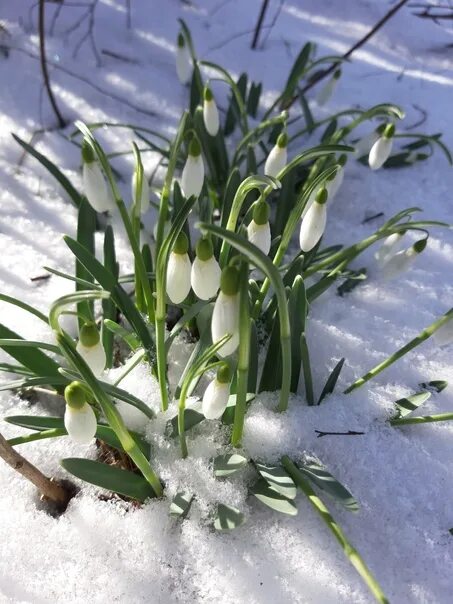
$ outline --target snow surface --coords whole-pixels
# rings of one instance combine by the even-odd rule
[[[218,451],[223,429],[215,423],[195,430],[188,442],[191,458],[177,461],[178,449],[162,438],[163,417],[146,429],[157,450],[157,467],[171,494],[182,488],[192,489],[199,497],[183,524],[168,517],[168,501],[152,501],[139,509],[99,499],[95,487],[86,486],[57,521],[37,509],[34,489],[5,465],[0,463],[0,602],[71,603],[209,602],[294,603],[370,602],[371,596],[307,501],[298,496],[298,517],[284,517],[247,498],[247,472],[224,481],[213,480],[208,459]],[[430,340],[352,395],[333,394],[321,407],[308,408],[295,396],[285,416],[273,414],[274,396],[258,396],[247,418],[244,445],[247,455],[275,460],[283,453],[313,452],[353,492],[362,507],[353,515],[330,502],[331,511],[368,564],[392,603],[447,603],[452,601],[453,528],[453,426],[449,423],[393,428],[386,423],[393,401],[415,390],[419,382],[437,378],[453,381],[452,347],[439,348]],[[255,81],[263,81],[267,105],[283,85],[291,64],[304,41],[314,40],[322,52],[343,52],[389,9],[389,3],[361,0],[344,2],[287,0],[262,49],[248,50],[260,3],[256,0],[132,3],[132,30],[127,31],[124,1],[102,0],[96,9],[95,36],[97,46],[132,58],[131,64],[103,55],[99,68],[87,43],[75,58],[71,55],[84,31],[64,32],[80,15],[80,9],[65,7],[47,44],[54,90],[67,119],[129,121],[172,134],[188,96],[177,80],[174,65],[177,16],[183,16],[191,28],[200,57],[220,63],[236,75],[245,69]],[[28,140],[34,131],[55,122],[42,89],[38,60],[37,13],[31,1],[3,6],[3,22],[10,34],[11,57],[0,60],[0,163],[1,177],[0,270],[1,290],[46,311],[50,302],[72,288],[56,276],[44,282],[30,282],[48,265],[70,272],[74,261],[60,236],[75,233],[76,213],[52,180],[28,156],[21,163],[21,149],[11,140],[10,131]],[[452,305],[453,232],[433,230],[427,249],[409,272],[397,281],[382,282],[369,250],[355,265],[369,267],[369,280],[343,299],[328,292],[313,305],[308,335],[317,394],[338,359],[347,357],[337,392],[408,340]],[[327,109],[331,112],[356,104],[364,107],[389,101],[403,105],[408,113],[402,129],[419,121],[421,107],[428,117],[417,130],[429,133],[444,132],[446,143],[453,147],[451,112],[453,69],[450,29],[414,17],[406,7],[352,58]],[[379,221],[362,225],[365,216],[382,211],[388,217],[403,208],[416,205],[425,209],[424,217],[453,222],[453,172],[440,154],[412,169],[375,172],[348,163],[344,185],[329,216],[326,243],[354,243],[372,232]],[[94,453],[94,446],[78,447],[65,438],[49,443],[31,443],[20,450],[49,475],[63,476],[58,459]],[[80,185],[79,150],[56,131],[40,136],[36,146],[60,165],[76,185]],[[215,534],[205,519],[217,500],[237,506],[248,514],[248,524],[233,534]],[[44,324],[9,305],[1,304],[2,321],[25,337],[52,341]],[[10,393],[1,393],[2,414],[62,412],[61,403],[52,399],[34,408]],[[140,366],[123,383],[153,406],[159,406],[157,386]],[[97,134],[110,151],[129,149],[130,133],[112,128]],[[423,413],[452,411],[452,386],[426,403]],[[125,195],[130,192],[131,155],[114,159]],[[333,431],[364,430],[365,436],[316,438],[315,429]],[[131,271],[130,256],[123,236],[116,241],[123,272]],[[216,82],[213,90],[224,106],[225,86]],[[159,158],[147,153],[144,167],[149,173]],[[2,432],[9,436],[20,431],[2,423]],[[188,350],[179,342],[175,365]],[[271,0],[267,23],[280,4]],[[327,112],[312,106],[318,116]]]

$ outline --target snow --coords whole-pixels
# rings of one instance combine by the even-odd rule
[[[415,391],[419,382],[441,378],[453,382],[452,345],[441,348],[431,339],[350,396],[340,394],[346,386],[414,336],[452,306],[453,231],[432,229],[428,245],[413,267],[397,281],[383,281],[370,249],[355,262],[355,267],[367,266],[370,279],[345,297],[336,297],[334,289],[318,299],[311,309],[307,335],[311,353],[315,393],[318,397],[327,377],[340,358],[347,358],[336,391],[320,407],[305,407],[302,396],[292,397],[287,414],[274,414],[275,396],[262,394],[252,403],[245,425],[244,446],[245,455],[273,462],[283,453],[317,455],[360,502],[360,511],[354,515],[326,500],[332,512],[375,575],[391,602],[403,603],[450,603],[452,590],[453,538],[448,531],[453,525],[453,427],[450,422],[393,428],[386,422],[394,401]],[[0,601],[7,603],[85,602],[134,604],[142,602],[296,603],[369,602],[371,596],[307,501],[299,495],[297,517],[277,515],[246,495],[250,469],[224,480],[213,479],[210,459],[224,450],[225,429],[215,422],[203,422],[188,439],[190,458],[180,461],[178,443],[162,438],[166,420],[174,414],[174,408],[144,428],[152,443],[157,471],[168,484],[168,496],[185,489],[198,495],[187,520],[180,522],[168,516],[169,501],[152,501],[137,510],[122,502],[100,500],[96,489],[86,485],[57,521],[37,508],[35,489],[3,463],[0,467]],[[97,47],[128,56],[136,62],[125,63],[104,54],[99,68],[88,43],[82,46],[76,58],[71,55],[83,32],[64,33],[81,13],[74,8],[63,8],[53,36],[47,42],[54,91],[67,119],[123,121],[144,125],[172,136],[188,93],[178,83],[174,63],[178,15],[190,25],[199,56],[223,64],[236,76],[246,69],[254,81],[262,81],[268,106],[283,84],[293,60],[305,40],[315,41],[321,52],[344,52],[388,10],[388,3],[360,0],[343,3],[287,0],[262,49],[252,53],[248,48],[261,2],[220,1],[132,3],[132,30],[126,30],[125,4],[119,0],[102,0],[96,10],[95,38]],[[11,3],[3,12],[3,23],[12,36],[10,59],[0,59],[0,76],[5,85],[0,100],[0,205],[1,292],[16,296],[45,312],[52,300],[72,290],[72,284],[53,276],[47,281],[30,282],[47,265],[70,272],[74,263],[61,234],[75,235],[76,212],[47,174],[12,141],[10,131],[29,141],[33,131],[55,122],[40,82],[35,8],[29,3]],[[319,116],[357,104],[367,106],[389,101],[402,105],[408,111],[402,130],[420,120],[420,108],[427,112],[426,122],[415,131],[444,133],[444,142],[452,147],[451,108],[453,66],[448,47],[452,30],[413,16],[405,7],[344,66],[341,81],[327,107],[312,109]],[[424,218],[453,222],[453,170],[438,152],[430,160],[410,169],[372,172],[349,160],[344,183],[329,213],[325,243],[353,243],[372,233],[382,218],[362,225],[364,217],[383,211],[386,219],[404,207],[422,206]],[[77,446],[65,438],[22,446],[20,451],[50,475],[65,476],[57,461],[68,456],[95,456],[95,445]],[[79,150],[56,131],[44,133],[33,142],[81,186]],[[47,325],[12,306],[1,303],[2,321],[25,337],[53,341]],[[218,501],[236,506],[247,514],[247,524],[232,534],[217,534],[209,527],[209,515]],[[157,409],[159,403],[158,389],[145,366],[138,366],[120,384]],[[5,391],[0,396],[1,415],[25,413],[62,413],[62,403],[52,398],[34,406]],[[96,132],[109,151],[130,149],[130,131],[114,128]],[[113,161],[125,197],[129,196],[133,156],[124,154]],[[452,411],[452,385],[423,405],[423,414]],[[174,345],[171,380],[175,383],[191,348],[180,337]],[[115,216],[113,217],[122,272],[133,270],[130,253]],[[225,105],[226,85],[214,80],[211,85],[221,108]],[[365,431],[365,435],[316,437],[315,431]],[[151,153],[143,156],[146,172],[150,174],[159,157]],[[300,141],[288,149],[291,157],[313,141]],[[21,431],[2,422],[2,433],[9,436]],[[268,21],[278,8],[279,1],[270,1]],[[140,417],[132,413],[126,420],[136,427]],[[148,215],[144,220],[150,230],[154,220]]]

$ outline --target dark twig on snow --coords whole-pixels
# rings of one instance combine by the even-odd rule
[[[362,222],[362,224],[366,224],[367,223],[383,216],[384,216],[384,214],[383,212],[379,212],[379,213],[373,215],[365,218]]]
[[[51,275],[49,274],[42,274],[44,275],[39,275],[34,277],[30,277],[30,281],[33,282],[38,282],[45,281],[49,279]]]
[[[334,435],[349,436],[354,435],[352,436],[359,435],[364,435],[365,433],[366,432],[348,430],[347,432],[327,432],[316,430],[315,429],[315,433],[317,433],[317,438],[319,438],[323,437],[327,435]]]
[[[251,49],[256,49],[256,48],[264,19],[268,6],[270,0],[263,0],[257,23],[255,29],[254,35],[251,46]]]

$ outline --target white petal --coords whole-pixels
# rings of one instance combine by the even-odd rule
[[[219,130],[219,116],[217,106],[214,100],[208,101],[205,100],[203,104],[203,115],[205,127],[208,133],[212,136],[216,136]]]
[[[266,160],[264,170],[264,174],[272,177],[276,178],[279,172],[286,166],[287,162],[287,148],[275,145],[270,152]]]
[[[392,280],[409,269],[416,259],[418,255],[416,251],[412,247],[408,249],[401,251],[390,257],[390,259],[382,266],[382,275],[385,280]]]
[[[322,87],[317,96],[317,104],[320,106],[326,104],[331,97],[335,89],[338,80],[333,77],[328,80],[326,84]]]
[[[93,209],[98,212],[112,211],[116,207],[101,170],[97,162],[94,161],[89,163],[83,163],[83,169],[82,176],[84,193]]]
[[[393,143],[393,138],[379,137],[377,141],[373,145],[370,151],[369,156],[369,165],[372,170],[377,170],[383,165],[390,155],[392,149]]]
[[[215,378],[207,387],[203,397],[202,406],[202,412],[207,419],[219,419],[223,414],[229,401],[229,384],[221,383]]]
[[[76,350],[85,361],[90,368],[94,375],[99,376],[101,375],[105,368],[106,362],[106,356],[105,351],[100,340],[97,345],[90,347],[86,347],[82,345],[80,341],[76,345]]]
[[[191,284],[194,292],[199,299],[204,300],[208,300],[215,296],[220,286],[220,282],[221,270],[214,256],[213,256],[207,261],[200,260],[197,256],[194,260],[191,272]]]
[[[403,236],[399,233],[394,233],[386,238],[381,246],[375,254],[375,258],[379,267],[382,268],[384,265],[390,258],[397,249],[401,241]]]
[[[318,242],[322,236],[325,230],[327,215],[326,208],[326,204],[321,204],[314,202],[306,214],[306,215],[302,221],[300,232],[300,246],[302,251],[307,252],[311,250]]]
[[[344,170],[341,166],[337,171],[333,180],[326,182],[326,187],[328,194],[328,202],[332,203],[337,193],[343,182],[344,176]]]
[[[438,346],[445,346],[453,342],[453,319],[451,319],[448,321],[433,334],[433,338]]]
[[[309,199],[308,200],[302,213],[302,219],[304,218],[308,211],[312,206],[315,200],[317,192],[317,190],[314,190],[310,195]]]
[[[192,73],[192,64],[190,54],[187,46],[181,47],[178,46],[176,50],[176,69],[179,80],[184,85],[188,83],[191,77]]]
[[[239,294],[230,296],[220,292],[215,303],[212,316],[211,330],[213,343],[217,342],[227,334],[233,335],[221,348],[217,354],[223,357],[231,355],[237,348],[239,344]]]
[[[72,440],[79,444],[88,444],[95,436],[97,425],[96,417],[93,410],[89,404],[86,403],[81,409],[74,409],[67,405],[64,414],[64,424],[67,431]]]
[[[362,139],[361,139],[354,145],[355,149],[354,156],[359,158],[367,154],[369,154],[370,150],[379,137],[379,134],[375,130],[364,136]]]
[[[142,181],[142,189],[140,211],[141,209],[141,214],[145,214],[148,210],[150,206],[150,195],[149,184],[144,174],[143,176]],[[132,192],[132,199],[135,199],[136,177],[136,172],[134,171],[132,178],[132,186],[131,184]]]
[[[201,155],[195,157],[189,154],[186,161],[182,174],[181,185],[182,191],[185,197],[188,198],[193,195],[197,197],[200,195],[204,180],[204,163]]]
[[[253,219],[248,226],[247,229],[248,240],[260,249],[264,254],[268,255],[270,250],[271,244],[271,235],[270,226],[268,222],[263,225],[258,225]]]
[[[189,257],[187,254],[177,254],[173,252],[170,255],[167,268],[167,295],[174,304],[179,304],[186,298],[190,291],[191,285],[191,265]]]

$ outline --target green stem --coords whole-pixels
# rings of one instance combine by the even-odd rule
[[[344,553],[366,584],[378,603],[388,604],[388,600],[384,594],[380,586],[355,548],[351,545],[340,526],[336,523],[326,507],[313,490],[310,484],[297,467],[288,456],[284,456],[281,461],[283,466],[289,475],[305,495],[315,510],[339,543]]]
[[[8,440],[8,443],[12,446],[20,445],[39,440],[58,437],[67,435],[67,432],[65,428],[52,428],[54,429],[43,430],[39,432],[35,432],[27,435],[16,437]]]
[[[425,416],[419,416],[404,418],[397,418],[389,420],[389,423],[393,426],[407,425],[414,424],[428,423],[448,421],[453,420],[453,413],[444,413],[440,414]]]

